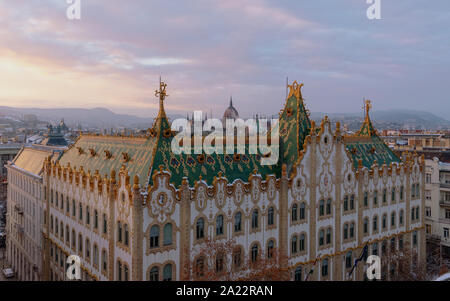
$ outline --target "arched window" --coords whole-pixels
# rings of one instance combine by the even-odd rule
[[[99,262],[99,257],[98,248],[96,244],[94,244],[93,249],[93,261],[94,265],[98,266]]]
[[[233,263],[235,268],[240,268],[241,266],[242,251],[241,247],[236,247],[233,254]]]
[[[117,263],[117,277],[118,281],[122,281],[122,264],[120,260],[118,260]]]
[[[372,246],[372,255],[378,255],[378,243],[374,243]]]
[[[399,214],[399,224],[402,225],[403,225],[404,213],[403,209],[402,209]]]
[[[306,243],[305,233],[304,235],[303,232],[300,236],[299,245],[299,250],[302,251],[300,252],[305,251]]]
[[[89,261],[90,257],[90,240],[88,239],[86,239],[85,246],[85,255],[87,260]]]
[[[82,221],[83,219],[83,211],[81,201],[79,204],[79,220]]]
[[[364,193],[364,198],[363,203],[364,201],[364,207],[367,207],[368,205],[368,193],[366,190]]]
[[[107,272],[108,262],[107,254],[106,250],[102,250],[102,270],[105,274]]]
[[[241,218],[242,216],[240,212],[238,212],[235,214],[234,221],[234,231],[236,232],[240,232],[241,230]]]
[[[350,251],[348,252],[347,253],[345,259],[346,264],[345,265],[347,269],[351,268],[352,266],[352,252]]]
[[[72,247],[75,251],[76,245],[76,236],[75,231],[76,230],[72,229]]]
[[[296,252],[297,254],[297,237],[295,234],[292,238],[291,243],[291,253],[295,254]]]
[[[159,268],[155,266],[156,267],[153,267],[150,271],[150,275],[149,280],[152,281],[159,281]]]
[[[108,221],[107,223],[107,218],[106,214],[103,214],[103,234],[107,234],[107,227]]]
[[[203,218],[199,218],[197,221],[196,226],[196,238],[199,239],[204,238],[204,220]]]
[[[170,264],[166,264],[163,269],[163,281],[171,281],[172,279],[172,265]]]
[[[367,234],[368,232],[368,218],[366,218],[368,217],[364,218],[364,223],[363,228],[364,234]]]
[[[299,219],[302,220],[304,220],[306,215],[306,206],[304,202],[303,201],[300,205]]]
[[[330,244],[331,242],[331,228],[328,228],[326,234],[326,244]]]
[[[252,216],[252,228],[254,229],[258,228],[258,211],[256,208],[254,211],[253,209]]]
[[[258,245],[256,244],[254,244],[251,249],[251,260],[252,262],[256,262],[258,258]]]
[[[164,227],[164,231],[163,229],[164,235],[164,242],[163,242],[165,246],[173,244],[172,243],[172,225],[171,223],[167,223]]]
[[[348,195],[345,195],[344,198],[344,203],[343,208],[344,206],[344,211],[347,211],[348,209]]]
[[[122,242],[122,223],[119,221],[118,220],[117,227],[117,232],[118,238],[118,242]]]
[[[355,225],[353,221],[350,225],[350,238],[353,238],[354,236],[354,231]]]
[[[396,201],[395,194],[395,187],[393,188],[392,189],[391,201],[394,202]]]
[[[383,189],[383,197],[382,195],[383,199],[383,203],[386,203],[387,201],[387,190],[385,189]]]
[[[391,217],[391,227],[395,227],[395,212],[392,212]]]
[[[324,199],[320,200],[319,205],[319,216],[323,216],[324,214],[324,200],[322,200]]]
[[[292,206],[291,219],[293,221],[297,221],[298,217],[298,213],[297,212],[298,208],[297,204],[295,204]]]
[[[344,229],[343,234],[344,240],[348,239],[348,224],[346,224],[348,223],[344,224]]]
[[[129,244],[129,233],[128,224],[124,224],[124,242],[127,247]]]
[[[98,229],[98,212],[95,208],[94,213],[94,229]]]
[[[319,245],[322,246],[324,245],[324,230],[320,230],[319,233]]]
[[[86,224],[89,225],[90,225],[90,210],[89,206],[86,206]]]
[[[219,252],[216,256],[215,265],[215,269],[216,273],[220,273],[223,272],[224,268],[224,254],[221,252]]]
[[[385,229],[387,225],[387,216],[385,213],[382,218],[382,228]]]
[[[376,215],[373,219],[373,231],[378,231],[377,217]]]
[[[224,230],[223,215],[219,215],[218,217],[217,215],[216,222],[216,235],[220,235],[224,234]]]
[[[322,277],[324,277],[328,276],[328,260],[326,257],[324,260],[323,258],[321,269],[322,267],[321,271]]]
[[[151,227],[150,234],[150,248],[155,248],[159,247],[159,240],[160,230],[158,225],[155,225]]]
[[[271,239],[268,243],[267,250],[267,256],[269,259],[273,257],[274,241],[272,240]]]
[[[268,212],[268,225],[274,225],[274,209],[273,207],[269,207]]]
[[[300,266],[296,268],[295,271],[294,277],[295,281],[302,281],[302,270],[301,266]]]
[[[78,237],[78,241],[79,251],[80,254],[83,254],[83,242],[81,232]]]
[[[376,189],[373,194],[374,194],[373,199],[373,205],[376,206],[377,206],[378,202],[377,199],[378,193]]]
[[[326,209],[326,214],[329,215],[331,214],[331,201],[332,203],[331,199],[329,199],[327,200]]]
[[[355,196],[353,193],[350,198],[350,210],[353,210],[355,207]]]

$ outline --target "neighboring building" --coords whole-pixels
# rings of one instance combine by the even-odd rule
[[[6,165],[8,172],[8,200],[7,227],[6,225],[7,237],[6,245],[7,251],[7,259],[12,268],[14,269],[19,280],[42,280],[42,230],[45,206],[43,199],[43,181],[42,177],[44,162],[48,157],[57,158],[64,148],[34,145],[22,148],[16,157]]]
[[[450,263],[450,163],[440,162],[438,158],[434,158],[433,160],[426,160],[426,168],[425,201],[426,207],[425,212],[425,216],[428,250],[430,253],[437,254],[443,259]]]
[[[42,145],[53,146],[66,146],[68,145],[67,141],[64,137],[63,132],[65,132],[65,125],[63,121],[61,121],[61,122],[58,126],[54,127],[51,125],[48,126],[48,133],[44,136],[47,136],[45,138],[41,143]]]
[[[11,160],[15,157],[20,150],[23,145],[21,144],[0,144],[0,162],[1,166],[0,167],[0,204],[6,206],[5,202],[7,198],[7,187],[8,183],[7,178],[7,170],[5,166]]]
[[[152,127],[145,136],[126,137],[122,136],[83,135],[57,159],[45,160],[43,173],[44,197],[44,251],[43,260],[44,280],[61,280],[66,278],[65,260],[72,254],[80,255],[84,280],[176,280],[191,279],[186,268],[190,262],[201,264],[196,252],[208,236],[221,242],[234,238],[238,248],[224,260],[228,268],[239,269],[244,255],[252,260],[270,254],[274,248],[290,259],[282,267],[291,270],[292,279],[301,280],[312,269],[311,280],[346,280],[354,262],[367,244],[369,252],[386,258],[392,248],[414,250],[414,263],[425,263],[424,198],[424,160],[415,155],[405,155],[402,162],[379,138],[369,118],[370,103],[366,104],[365,120],[360,131],[351,136],[342,136],[339,123],[332,132],[330,121],[326,117],[318,128],[309,120],[301,93],[301,86],[294,82],[279,117],[280,139],[280,157],[276,165],[261,165],[262,154],[245,154],[174,154],[171,150],[173,135],[164,108],[166,84],[161,83],[159,92],[160,110]],[[399,267],[382,264],[382,279],[392,279]],[[364,265],[360,263],[351,277],[354,281],[364,279]]]

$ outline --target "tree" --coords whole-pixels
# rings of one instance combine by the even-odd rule
[[[231,281],[235,280],[244,281],[284,281],[292,279],[287,266],[287,257],[281,255],[277,248],[273,247],[264,251],[259,248],[249,252],[251,254],[245,254],[244,250],[241,246],[237,245],[234,239],[228,240],[214,240],[207,237],[202,244],[195,247],[191,251],[193,259],[185,265],[185,272],[189,280],[214,281]]]

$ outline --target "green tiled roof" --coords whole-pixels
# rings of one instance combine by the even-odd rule
[[[372,124],[369,114],[370,105],[370,101],[366,101],[366,108],[365,119],[359,132],[352,136],[346,137],[344,139],[347,149],[350,153],[354,167],[358,168],[358,161],[361,160],[364,167],[370,168],[376,162],[380,166],[384,163],[388,165],[392,163],[400,163],[401,159],[390,149],[378,135]]]

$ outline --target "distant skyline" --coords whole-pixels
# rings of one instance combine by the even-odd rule
[[[290,0],[267,1],[254,0],[194,1],[157,1],[81,0],[81,20],[68,20],[66,16],[67,0],[28,1],[24,0],[0,1],[0,106],[54,108],[85,108],[104,107],[118,113],[154,118],[158,105],[154,92],[158,85],[159,75],[168,85],[165,106],[168,114],[184,114],[188,111],[200,110],[220,116],[228,105],[230,96],[242,116],[277,114],[284,104],[286,78],[304,83],[303,92],[307,107],[311,112],[350,113],[362,111],[363,97],[371,99],[375,111],[405,109],[428,111],[448,120],[450,115],[450,2],[446,0],[423,1],[417,0],[382,0],[381,20],[368,20],[366,0]]]

